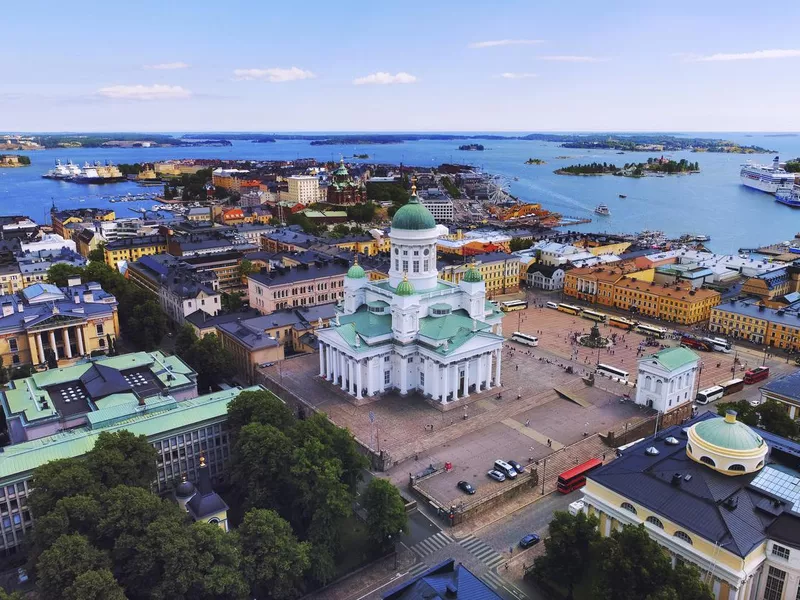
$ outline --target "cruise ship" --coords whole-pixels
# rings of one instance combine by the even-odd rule
[[[790,187],[783,187],[778,189],[776,193],[776,201],[778,202],[794,208],[800,208],[800,185],[796,184]]]
[[[776,156],[771,166],[749,163],[743,165],[740,174],[742,184],[746,186],[754,189],[772,194],[776,194],[779,188],[784,188],[791,187],[794,183],[795,174],[786,172],[780,165],[779,157]]]
[[[65,165],[59,160],[57,160],[54,168],[47,172],[41,177],[79,183],[93,184],[112,183],[122,181],[126,179],[118,167],[108,162],[104,165],[97,161],[93,164],[86,162],[83,167],[73,164],[71,160]]]

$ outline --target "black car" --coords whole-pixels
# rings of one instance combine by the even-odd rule
[[[476,490],[469,482],[465,481],[458,481],[457,487],[464,492],[470,495],[474,494]]]
[[[521,464],[514,460],[508,460],[507,462],[518,472],[516,473],[522,474],[525,470],[524,466],[521,465]]]
[[[538,535],[534,533],[530,533],[522,538],[519,543],[519,546],[524,549],[529,548],[539,543],[540,539]]]

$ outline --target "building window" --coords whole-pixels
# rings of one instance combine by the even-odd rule
[[[786,573],[774,567],[770,566],[768,571],[768,575],[763,598],[766,600],[781,600],[785,581]]]
[[[97,323],[96,326],[96,333],[98,337],[101,337],[105,335],[103,323]]]
[[[621,505],[621,508],[630,512],[637,515],[637,511],[635,507],[631,504],[627,502],[623,502]]]
[[[408,260],[403,260],[402,263],[402,271],[407,273],[409,266]]]
[[[424,386],[425,384],[425,376],[424,372],[420,372],[420,386]]]
[[[709,457],[705,456],[702,456],[699,461],[710,466],[714,467],[716,466],[714,460]]]
[[[18,347],[16,338],[8,338],[9,351],[13,352],[17,352],[18,351]]]
[[[101,348],[105,348],[106,344],[106,342],[104,338],[100,338],[98,341],[99,347]]]
[[[689,544],[689,545],[693,545],[692,539],[691,539],[689,535],[682,531],[676,531],[674,535],[674,537],[675,537]]]
[[[788,560],[790,555],[790,550],[787,548],[777,544],[773,544],[772,549],[772,555],[785,560]]]
[[[743,472],[746,470],[744,466],[740,464],[733,464],[728,467],[729,472],[730,471]]]
[[[390,383],[391,372],[387,370],[387,371],[384,372],[384,383],[385,385],[389,385]]]
[[[646,521],[659,528],[662,529],[664,528],[663,523],[657,518],[653,516],[648,516],[650,517],[647,517]]]

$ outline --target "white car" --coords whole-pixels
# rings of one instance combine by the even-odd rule
[[[584,507],[584,503],[583,499],[571,503],[568,507],[568,513],[573,516],[576,516],[579,512],[583,512]]]
[[[755,407],[759,406],[762,402],[761,399],[752,399],[748,401],[750,405],[750,406]]]

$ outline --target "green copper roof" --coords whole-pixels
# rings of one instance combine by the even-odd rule
[[[349,173],[343,162],[339,166],[334,173],[336,175],[343,176],[347,176],[350,174]]]
[[[366,277],[365,270],[356,262],[351,266],[347,272],[346,276],[351,279],[358,279]]]
[[[426,337],[438,340],[454,338],[457,334],[490,329],[490,325],[479,321],[475,321],[465,314],[462,309],[451,314],[440,317],[425,317],[420,320],[420,327],[419,331],[420,335]]]
[[[404,230],[419,230],[434,229],[436,225],[435,219],[427,208],[421,204],[416,194],[413,194],[407,203],[396,212],[392,220],[392,228]]]
[[[414,295],[415,291],[413,285],[408,280],[404,280],[400,282],[395,290],[395,294],[399,296],[409,296]]]
[[[752,450],[760,448],[765,444],[764,440],[748,426],[736,420],[728,421],[723,417],[719,417],[701,422],[694,426],[695,434],[703,440],[718,447],[733,450]]]
[[[483,281],[482,275],[478,269],[473,266],[470,266],[465,273],[463,277],[463,281],[473,283],[478,283]]]
[[[656,360],[664,366],[667,370],[672,371],[699,360],[699,356],[690,349],[682,347],[675,347],[666,349],[654,354],[649,357]]]

